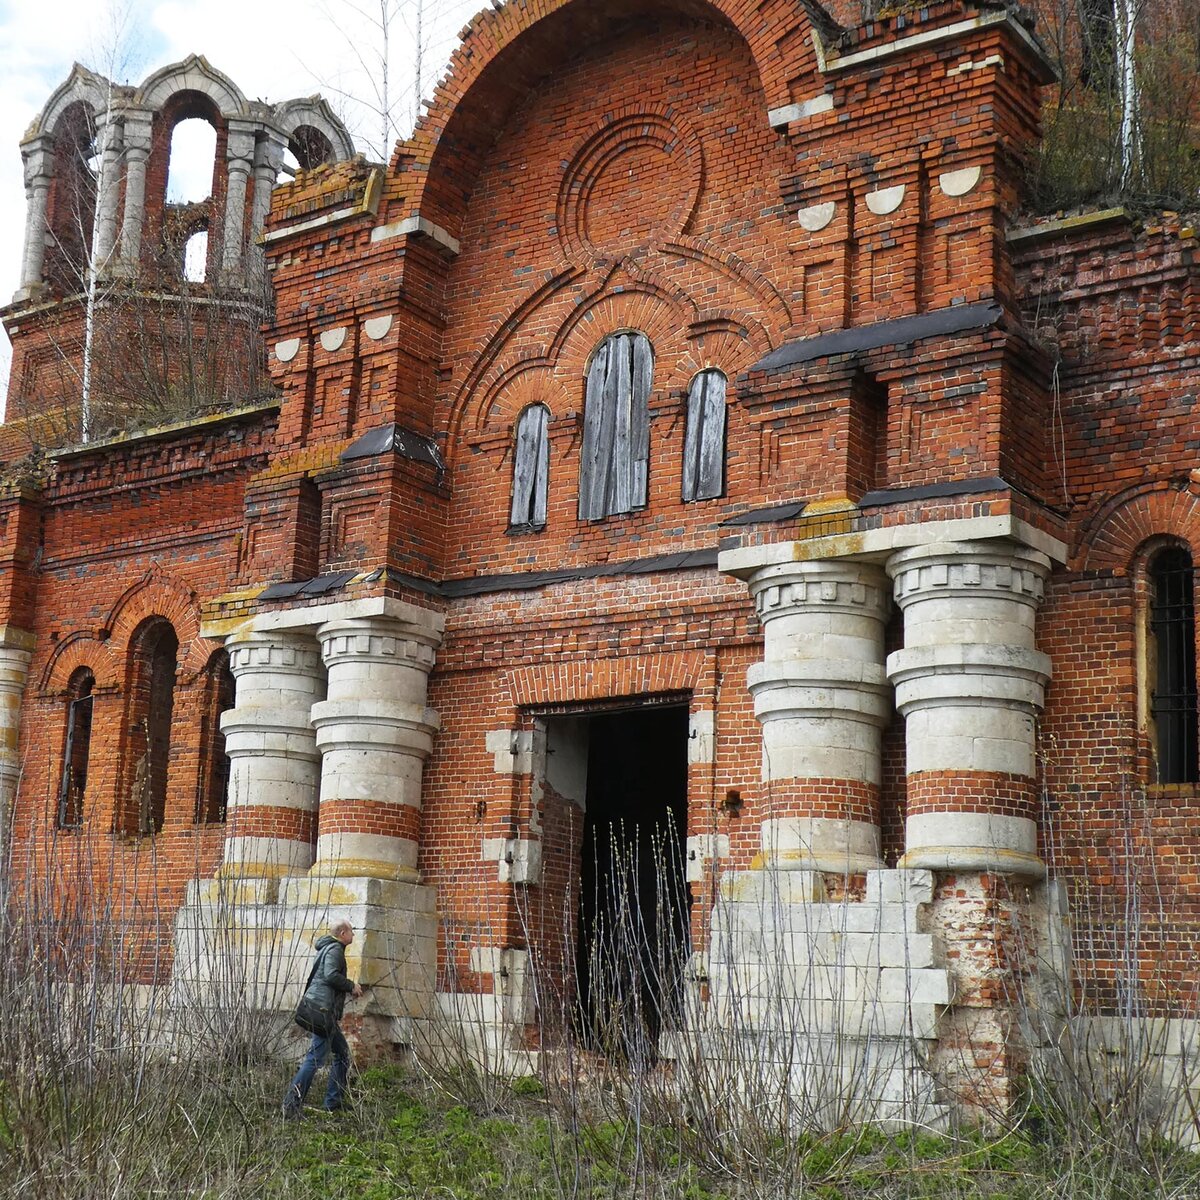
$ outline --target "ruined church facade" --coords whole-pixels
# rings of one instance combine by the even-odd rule
[[[223,283],[261,252],[275,288],[266,359],[275,394],[191,421],[56,451],[40,475],[10,471],[2,508],[4,784],[13,877],[57,866],[136,897],[138,969],[182,998],[203,995],[221,929],[258,930],[239,944],[252,985],[287,1007],[272,981],[333,909],[363,929],[350,966],[372,988],[350,1018],[363,1044],[395,1048],[467,1010],[482,1053],[535,1053],[549,988],[603,917],[592,900],[614,828],[655,832],[682,915],[686,962],[654,1006],[661,1054],[689,1021],[705,1055],[723,1053],[722,1029],[770,1046],[837,1043],[847,1082],[876,1120],[932,1121],[957,1108],[1003,1110],[1040,1039],[1059,1031],[1083,993],[1100,1021],[1133,978],[1166,1034],[1156,1054],[1165,1078],[1194,1038],[1199,813],[1193,560],[1200,547],[1200,485],[1193,472],[1200,288],[1193,229],[1174,216],[1136,223],[1123,209],[1042,222],[1024,215],[1021,190],[1050,68],[1032,31],[1010,10],[955,1],[845,29],[818,5],[544,0],[475,17],[429,110],[385,168],[332,152],[264,199],[237,206],[257,159],[292,136],[272,116],[223,189]],[[37,287],[48,202],[32,188],[25,285],[3,319],[32,340],[63,299]],[[118,248],[136,211],[136,154],[101,212]],[[788,1051],[785,1086],[801,1092],[829,1064]],[[1151,885],[1162,906],[1129,928],[1127,899]],[[1096,923],[1086,962],[1070,950],[1085,915]]]

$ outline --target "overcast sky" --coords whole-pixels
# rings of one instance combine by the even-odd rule
[[[76,61],[106,74],[114,62],[119,82],[139,84],[152,70],[197,52],[232,79],[248,98],[277,101],[323,92],[365,149],[380,141],[379,119],[354,97],[370,97],[379,79],[380,39],[371,19],[378,19],[381,0],[114,0],[0,0],[0,238],[0,302],[7,303],[18,286],[25,219],[25,202],[19,144],[22,134]],[[423,0],[423,92],[427,97],[446,64],[462,27],[486,0]],[[409,122],[414,109],[415,35],[418,0],[382,0],[398,13],[392,23],[391,90]],[[0,404],[7,387],[9,351],[7,338],[0,338]]]

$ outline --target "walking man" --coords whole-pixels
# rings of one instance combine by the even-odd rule
[[[318,940],[315,947],[318,954],[308,991],[322,1007],[332,1009],[333,1025],[328,1035],[314,1034],[309,1050],[289,1086],[282,1105],[283,1115],[287,1118],[298,1117],[315,1074],[331,1050],[333,1057],[323,1107],[327,1112],[341,1109],[350,1062],[349,1046],[339,1027],[346,995],[358,998],[362,995],[362,987],[347,977],[345,950],[354,940],[354,931],[349,921],[342,919],[333,924],[329,933]]]

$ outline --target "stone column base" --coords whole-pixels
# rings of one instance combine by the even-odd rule
[[[181,1025],[186,1031],[190,1011],[197,1035],[213,1028],[222,1011],[258,1010],[264,1014],[291,1013],[300,997],[313,962],[313,944],[339,918],[350,920],[357,936],[346,952],[348,973],[368,990],[360,1001],[347,1000],[346,1013],[364,1019],[378,1041],[379,1030],[389,1028],[401,1039],[410,1020],[428,1018],[435,1010],[437,923],[434,888],[416,884],[372,878],[302,876],[277,879],[217,879],[192,882],[176,919],[170,1001],[181,1013]]]

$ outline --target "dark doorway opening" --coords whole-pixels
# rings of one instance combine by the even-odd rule
[[[577,952],[578,1016],[580,1032],[596,1050],[654,1056],[659,1032],[676,1024],[689,949],[689,899],[686,882],[687,774],[688,709],[686,705],[652,706],[594,715],[588,719],[586,807],[581,858]]]

